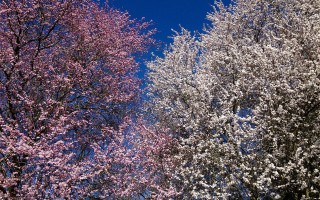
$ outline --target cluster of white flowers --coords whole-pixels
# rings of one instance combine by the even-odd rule
[[[212,27],[199,37],[194,36],[184,29],[174,37],[174,42],[164,53],[164,58],[158,58],[148,64],[151,71],[149,75],[150,82],[149,91],[152,101],[149,106],[162,125],[168,127],[177,134],[180,142],[179,151],[175,157],[182,163],[176,170],[174,182],[184,198],[204,199],[223,198],[250,198],[255,199],[264,197],[293,199],[308,198],[320,198],[320,59],[320,0],[259,0],[238,0],[228,8],[219,3],[215,4],[215,11],[207,16],[212,23]]]

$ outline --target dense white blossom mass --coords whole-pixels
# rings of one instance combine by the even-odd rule
[[[211,28],[201,35],[194,36],[184,29],[174,37],[174,42],[164,53],[164,58],[158,57],[148,64],[150,71],[149,94],[152,100],[149,106],[159,122],[176,134],[179,144],[176,159],[181,163],[175,170],[172,182],[180,193],[182,199],[259,199],[263,198],[282,199],[315,199],[320,198],[320,75],[320,0],[238,0],[228,8],[217,2],[214,12],[207,16],[212,23]]]

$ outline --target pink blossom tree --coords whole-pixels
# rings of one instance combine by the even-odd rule
[[[150,37],[154,30],[147,31],[148,23],[131,20],[128,14],[111,9],[102,9],[91,0],[37,0],[17,1],[5,0],[0,3],[0,164],[0,198],[19,199],[42,199],[63,198],[70,199],[92,197],[130,196],[156,190],[169,194],[170,187],[162,189],[156,187],[160,180],[165,180],[155,173],[161,168],[159,160],[165,161],[164,150],[166,146],[172,144],[173,140],[162,131],[159,135],[155,130],[148,128],[140,123],[134,127],[130,119],[135,110],[134,106],[139,98],[139,80],[134,75],[137,70],[135,55],[144,52],[153,41]]]

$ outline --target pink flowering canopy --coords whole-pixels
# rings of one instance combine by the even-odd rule
[[[140,81],[135,75],[138,66],[135,60],[135,56],[146,51],[153,41],[150,36],[155,32],[147,29],[149,23],[131,20],[128,14],[111,9],[102,9],[91,0],[37,0],[19,1],[5,0],[0,2],[0,172],[0,198],[52,199],[57,198],[73,199],[77,198],[131,196],[145,192],[147,183],[149,190],[162,178],[151,175],[158,170],[159,166],[154,164],[156,158],[152,156],[163,154],[160,149],[171,144],[171,139],[165,136],[157,141],[154,134],[165,134],[148,128],[141,121],[133,123],[131,117],[135,110],[135,105],[139,98],[140,91],[139,87]],[[146,153],[151,155],[146,158]]]

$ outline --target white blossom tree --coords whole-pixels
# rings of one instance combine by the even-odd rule
[[[152,101],[149,106],[161,124],[176,132],[180,142],[176,156],[181,165],[176,169],[173,183],[181,192],[181,198],[208,199],[220,198],[243,199],[273,198],[282,199],[320,198],[320,158],[320,55],[320,2],[316,0],[260,0],[238,0],[229,7],[224,7],[222,3],[217,3],[214,12],[207,16],[213,26],[198,39],[185,30],[175,36],[173,44],[164,53],[164,58],[158,58],[148,64],[151,71],[149,75],[150,82],[149,90]]]

